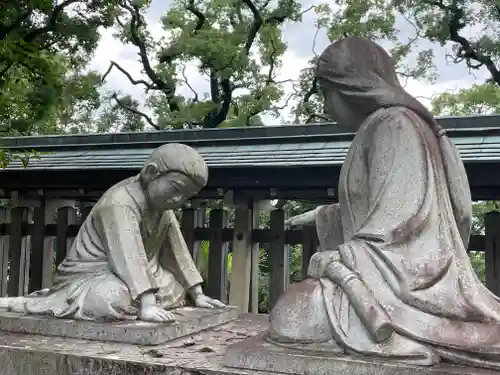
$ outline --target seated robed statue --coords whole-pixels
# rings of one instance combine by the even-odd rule
[[[326,111],[344,130],[356,133],[341,169],[338,188],[338,204],[324,206],[289,220],[292,225],[315,223],[320,243],[320,252],[314,254],[310,261],[307,279],[290,287],[277,302],[271,313],[268,340],[281,345],[312,350],[321,347],[335,355],[340,352],[351,355],[372,357],[423,365],[433,365],[442,361],[500,370],[500,299],[486,288],[476,276],[467,254],[472,218],[471,194],[463,162],[453,143],[425,106],[404,90],[399,81],[392,61],[387,52],[374,42],[356,37],[349,37],[330,45],[319,58],[316,72],[319,86],[324,96]]]
[[[123,180],[107,190],[93,208],[81,227],[64,261],[58,266],[52,288],[39,291],[25,297],[0,298],[0,307],[16,312],[47,315],[84,320],[119,320],[136,319],[155,322],[166,322],[175,320],[175,316],[168,310],[183,306],[189,297],[195,306],[208,308],[225,307],[222,303],[203,294],[201,286],[202,279],[189,252],[173,210],[195,195],[205,186],[208,176],[207,166],[199,153],[189,146],[173,143],[161,146],[149,156],[139,175]]]

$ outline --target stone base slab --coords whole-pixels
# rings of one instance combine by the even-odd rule
[[[143,345],[158,345],[178,338],[196,333],[228,322],[238,317],[238,309],[231,307],[216,309],[208,309],[187,307],[170,310],[177,316],[177,321],[169,323],[154,323],[139,321],[106,322],[82,321],[67,319],[62,319],[46,316],[30,316],[0,310],[0,331],[28,334],[94,340],[104,342],[116,342]]]
[[[344,355],[334,355],[320,352],[308,353],[275,345],[264,340],[262,336],[251,338],[229,346],[224,357],[224,363],[226,367],[233,368],[235,372],[252,370],[265,372],[269,374],[312,375],[424,375],[488,375],[499,374],[499,372],[467,367],[454,366],[445,364],[431,367],[415,366],[394,362],[375,360],[364,358],[355,358]]]
[[[262,315],[242,314],[239,318],[224,324],[152,347],[123,343],[95,341],[60,337],[0,332],[0,375],[230,375],[276,375],[276,370],[261,371],[229,367],[224,365],[224,355],[228,350],[234,354],[235,345],[251,343],[253,337],[258,337],[268,329],[268,318]],[[319,375],[323,374],[346,375],[358,375],[362,374],[377,375],[397,375],[401,374],[422,375],[490,375],[499,373],[469,368],[459,368],[451,366],[432,369],[400,365],[383,364],[364,360],[335,360],[323,358],[324,364],[321,371],[300,372],[301,375]],[[301,358],[302,363],[312,363],[311,356],[294,354],[287,357],[287,361],[297,364],[297,358]],[[269,361],[276,363],[276,356],[263,348],[262,356],[267,355]]]
[[[222,363],[223,355],[228,345],[259,334],[267,329],[268,317],[246,314],[242,314],[239,318],[225,324],[191,335],[176,339],[154,347],[120,343],[81,340],[59,337],[0,332],[0,375],[268,375],[263,373],[225,368]]]

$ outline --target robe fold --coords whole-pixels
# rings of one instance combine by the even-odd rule
[[[65,259],[59,266],[51,289],[41,291],[29,296],[16,298],[9,308],[14,311],[88,320],[101,319],[105,320],[128,319],[136,319],[137,299],[144,293],[155,292],[158,305],[166,309],[182,306],[185,302],[186,290],[199,284],[203,281],[190,255],[173,211],[166,211],[160,214],[154,214],[149,210],[145,195],[137,177],[132,177],[117,184],[108,190],[95,205],[80,229]]]

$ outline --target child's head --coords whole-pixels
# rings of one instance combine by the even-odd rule
[[[183,204],[186,200],[197,194],[206,184],[208,177],[208,169],[205,162],[199,153],[195,150],[187,145],[174,143],[170,143],[157,148],[149,157],[145,163],[140,173],[140,180],[150,203],[153,207],[159,210],[164,210],[176,208]]]

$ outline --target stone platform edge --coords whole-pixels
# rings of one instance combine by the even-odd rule
[[[0,331],[25,334],[90,340],[104,342],[111,342],[144,345],[159,345],[178,338],[194,334],[229,322],[238,318],[239,312],[236,307],[229,307],[218,309],[207,309],[187,307],[171,310],[179,318],[175,322],[163,324],[138,321],[102,322],[61,319],[48,316],[29,316],[0,310]]]
[[[357,358],[344,355],[329,355],[325,353],[308,353],[271,344],[264,339],[264,335],[260,335],[229,346],[225,354],[223,362],[226,368],[232,368],[235,373],[239,370],[250,370],[276,374],[301,375],[400,375],[488,375],[499,374],[499,372],[469,367],[454,366],[445,364],[430,367],[410,365],[389,361],[366,358]]]

